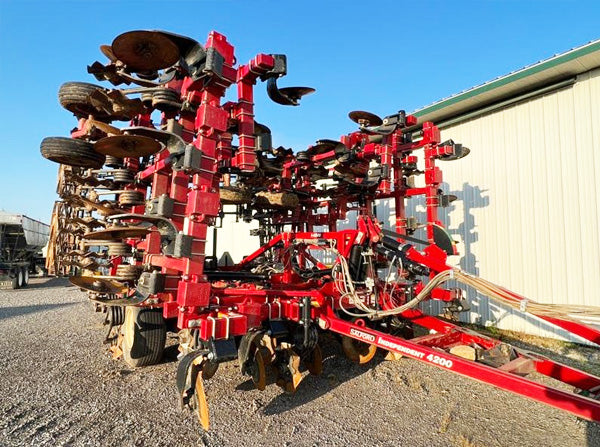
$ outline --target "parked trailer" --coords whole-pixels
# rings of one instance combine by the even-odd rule
[[[49,226],[43,223],[20,214],[13,214],[0,211],[0,287],[9,287],[15,289],[28,285],[30,273],[38,273],[43,271],[44,259],[43,250],[49,239]]]

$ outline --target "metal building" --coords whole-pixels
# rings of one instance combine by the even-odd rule
[[[600,85],[600,39],[455,95],[414,112],[420,122],[433,121],[442,131],[443,140],[452,139],[470,148],[470,155],[460,160],[442,163],[445,191],[459,198],[442,212],[444,223],[459,242],[460,255],[451,261],[466,271],[480,276],[539,302],[600,305]],[[471,310],[462,320],[537,335],[562,338],[565,332],[541,320],[496,304],[468,289]],[[219,235],[219,252],[228,251],[235,262],[258,247],[258,238],[248,236],[251,225],[226,219]],[[378,216],[388,227],[393,224],[389,218],[393,203],[378,203]],[[408,207],[418,219],[425,209],[417,201]],[[438,303],[425,304],[425,310],[436,314],[442,310]],[[568,336],[570,341],[581,341]]]
[[[445,223],[461,242],[461,255],[457,262],[463,269],[504,286],[529,298],[540,302],[596,305],[600,306],[600,111],[600,39],[447,98],[415,112],[420,121],[433,121],[442,129],[442,139],[452,139],[469,147],[472,153],[465,158],[442,165],[447,190],[459,198],[446,210]],[[545,336],[563,336],[564,332],[540,320],[492,303],[469,290],[472,309],[470,321]]]

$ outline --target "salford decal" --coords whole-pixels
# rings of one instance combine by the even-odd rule
[[[375,336],[361,331],[354,328],[350,328],[350,334],[355,336],[365,341],[372,343],[375,341]]]

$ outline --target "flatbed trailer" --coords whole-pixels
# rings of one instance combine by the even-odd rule
[[[38,273],[43,272],[44,258],[42,251],[48,242],[49,236],[49,225],[20,214],[16,214],[0,211],[0,287],[16,289],[28,285],[30,273]]]

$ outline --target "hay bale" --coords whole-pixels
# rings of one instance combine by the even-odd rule
[[[229,186],[225,186],[220,188],[219,193],[220,195],[220,199],[223,204],[241,204],[250,203],[252,197],[250,191],[239,188]]]
[[[259,206],[265,207],[286,208],[291,209],[296,208],[299,204],[299,199],[297,195],[292,193],[286,192],[275,192],[263,191],[256,194],[256,204]]]

